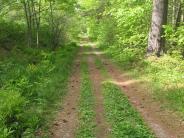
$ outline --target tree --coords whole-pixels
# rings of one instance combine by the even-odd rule
[[[166,25],[167,23],[168,4],[168,0],[154,0],[153,3],[152,19],[151,23],[151,27],[148,40],[148,44],[147,53],[148,55],[153,54],[157,54],[155,55],[160,56],[162,50],[163,52],[164,50],[165,42],[165,38],[163,37],[164,31],[163,25]]]
[[[39,46],[39,34],[40,26],[41,14],[40,16],[41,12],[41,8],[42,0],[22,0],[22,3],[24,7],[24,9],[27,25],[27,32],[28,46],[32,46],[33,40],[34,35],[32,34],[36,33],[36,44],[38,48]]]
[[[182,17],[184,14],[184,12],[182,8],[183,4],[183,0],[181,0],[177,3],[179,3],[178,6],[178,10],[176,14],[176,21],[175,26],[177,30],[177,27],[179,27],[181,22],[182,22],[182,21],[184,17]]]

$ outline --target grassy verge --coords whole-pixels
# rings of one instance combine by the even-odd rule
[[[128,98],[124,95],[123,95],[121,90],[115,85],[109,82],[105,82],[103,85],[104,102],[106,114],[106,116],[108,120],[112,126],[112,134],[114,138],[121,138],[119,137],[126,138],[151,138],[155,137],[153,135],[148,128],[144,123],[139,114],[131,105],[128,100]]]
[[[140,54],[139,52],[131,51],[127,52],[122,50],[115,47],[114,48],[112,47],[113,48],[102,49],[106,51],[106,55],[110,58],[116,63],[125,71],[129,72],[129,74],[135,78],[141,79],[141,80],[145,81],[146,85],[148,85],[151,91],[151,92],[156,99],[162,102],[162,107],[167,108],[165,109],[173,110],[179,113],[183,118],[184,116],[184,112],[183,108],[184,104],[184,63],[183,59],[169,56],[170,55],[165,55],[159,58],[153,57],[151,57],[146,59],[141,55],[145,55],[142,53]]]
[[[83,62],[81,68],[82,79],[80,99],[79,102],[79,127],[77,131],[76,137],[79,138],[94,138],[95,136],[95,124],[94,122],[95,118],[94,105],[95,107],[94,97],[92,93],[91,83],[90,80],[89,75],[88,68],[87,64]]]
[[[77,47],[74,45],[70,45],[57,50],[58,51],[53,52],[39,49],[15,49],[13,52],[11,57],[0,62],[0,71],[1,75],[0,82],[0,138],[13,137],[35,137],[36,132],[41,128],[45,128],[49,119],[53,114],[52,114],[56,109],[59,105],[61,98],[65,95],[68,78],[72,67],[73,58],[74,59],[77,52]]]

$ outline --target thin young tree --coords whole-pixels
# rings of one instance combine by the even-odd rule
[[[167,23],[168,5],[168,0],[153,0],[153,7],[152,16],[151,27],[149,35],[148,42],[147,55],[157,54],[155,55],[159,56],[161,55],[161,51],[164,51],[165,42],[165,38],[163,37],[164,31],[163,25],[166,25]]]

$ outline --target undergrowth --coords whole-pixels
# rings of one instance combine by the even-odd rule
[[[92,89],[91,82],[89,76],[88,66],[86,62],[83,62],[81,68],[82,81],[81,86],[81,90],[79,104],[79,127],[77,131],[76,137],[79,138],[94,138],[95,136],[95,128],[96,124],[94,122],[95,116],[94,107],[95,103],[94,101],[94,97],[92,93]]]
[[[73,44],[61,48],[54,52],[48,51],[46,50],[26,48],[22,49],[18,47],[12,50],[11,56],[4,60],[0,62],[0,75],[1,73],[0,82],[0,137],[3,138],[12,137],[16,138],[21,137],[35,137],[36,133],[40,128],[44,128],[48,122],[48,118],[52,115],[52,111],[57,107],[59,102],[61,98],[66,92],[67,81],[72,67],[72,63],[77,51],[77,46]]]

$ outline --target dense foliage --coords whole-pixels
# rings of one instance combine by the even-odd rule
[[[75,16],[74,9],[75,1],[37,0],[0,0],[0,138],[13,137],[35,137],[35,135],[39,135],[39,129],[47,126],[48,118],[52,116],[52,111],[56,108],[62,96],[64,96],[66,92],[67,81],[72,67],[72,63],[77,51],[77,45],[71,42],[76,40],[79,29],[76,26],[78,16]]]
[[[96,9],[89,10],[94,12],[88,16],[87,22],[88,30],[88,34],[92,37],[90,38],[96,39],[101,47],[106,49],[113,55],[116,60],[121,60],[121,62],[126,64],[140,61],[146,54],[146,50],[150,26],[152,7],[152,0],[146,0],[142,1],[128,0],[122,1],[114,0],[110,1],[106,0],[106,1],[99,3]],[[168,24],[164,26],[165,30],[164,38],[165,35],[167,42],[164,51],[169,54],[175,56],[183,57],[183,25],[182,21],[177,27],[170,20],[172,17],[173,12],[169,10],[169,15]],[[169,3],[171,7],[175,7],[177,10],[177,5],[173,5],[173,3]]]
[[[72,39],[73,36],[76,37],[75,35],[78,33],[79,29],[75,27],[75,31],[71,32],[71,28],[74,27],[75,21],[77,18],[77,14],[75,17],[74,6],[76,2],[72,0],[68,1],[46,0],[47,1],[41,0],[16,0],[18,1],[1,0],[0,17],[1,30],[0,39],[2,47],[6,48],[11,46],[10,42],[19,42],[19,43],[24,41],[24,46],[35,47],[48,47],[54,49],[61,45],[63,45]],[[6,44],[6,46],[3,45]]]
[[[142,2],[134,1],[113,1],[107,2],[103,12],[97,14],[100,14],[98,18],[99,19],[94,20],[94,16],[90,21],[89,24],[92,24],[90,30],[89,28],[89,33],[93,38],[93,36],[98,38],[97,39],[100,43],[101,46],[109,49],[117,59],[120,59],[128,64],[130,62],[133,60],[137,60],[137,61],[142,57],[144,56],[147,40],[148,33],[149,29],[149,24],[148,22],[150,18],[151,12],[151,1]],[[98,15],[94,15],[95,17],[98,16]],[[96,30],[96,32],[92,31]],[[108,21],[110,20],[111,22]]]

